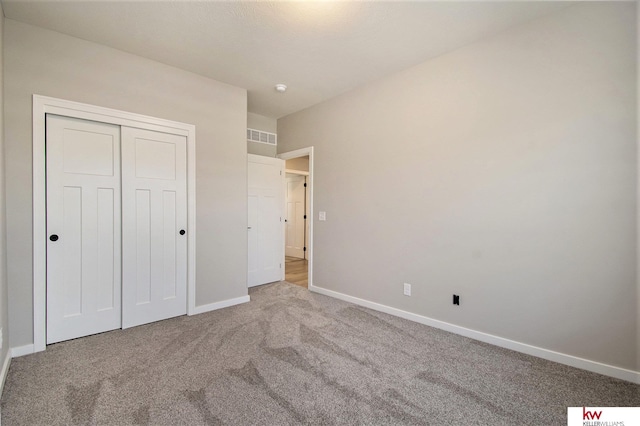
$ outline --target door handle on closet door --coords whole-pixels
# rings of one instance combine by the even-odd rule
[[[54,242],[58,240],[59,238],[60,237],[56,234],[53,234],[49,237],[50,241]]]
[[[180,236],[181,235],[185,235],[186,231],[183,229],[179,231]]]

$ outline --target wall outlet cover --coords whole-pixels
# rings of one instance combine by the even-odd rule
[[[404,284],[404,295],[407,296],[411,296],[411,284],[405,283]]]

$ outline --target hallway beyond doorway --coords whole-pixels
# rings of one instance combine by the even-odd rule
[[[308,287],[308,260],[292,257],[287,256],[285,259],[285,280],[290,283],[306,288]]]

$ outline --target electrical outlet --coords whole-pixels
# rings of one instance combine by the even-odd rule
[[[456,305],[460,305],[460,296],[454,294],[453,297],[453,304]]]
[[[411,296],[411,284],[405,283],[404,284],[404,295],[407,296]]]

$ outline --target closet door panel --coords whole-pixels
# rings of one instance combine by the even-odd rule
[[[186,137],[123,127],[122,132],[123,273],[123,328],[186,314],[187,251],[186,156]]]
[[[120,126],[52,115],[48,115],[46,121],[47,221],[47,344],[121,328],[121,266],[120,237],[121,233],[120,212]]]

